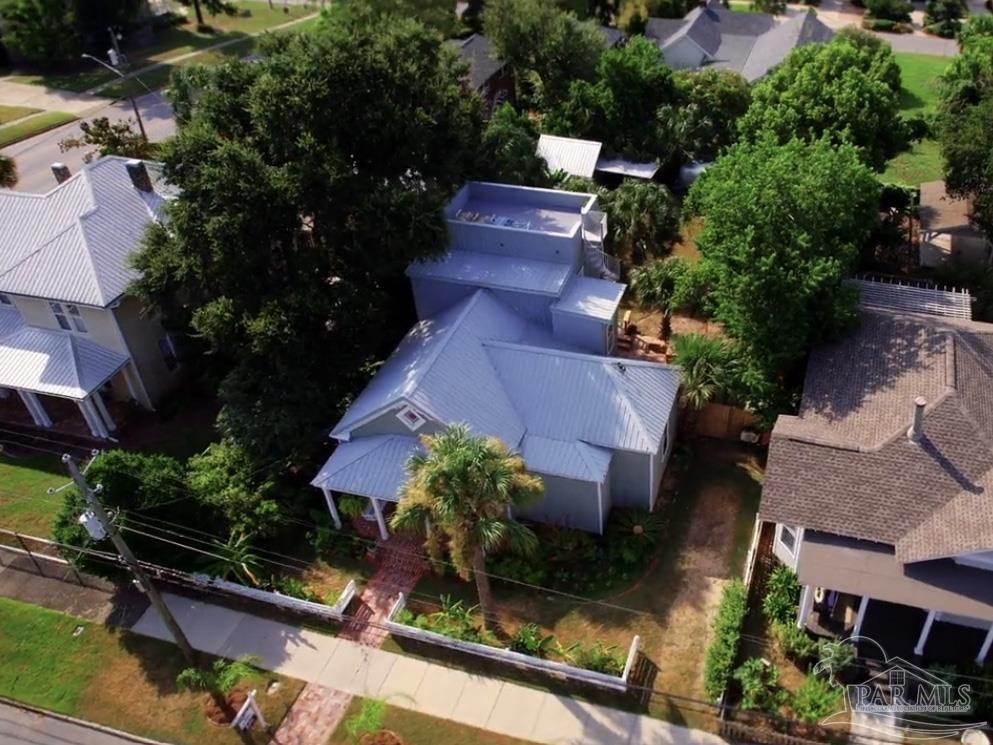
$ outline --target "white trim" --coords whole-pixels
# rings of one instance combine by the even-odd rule
[[[654,506],[656,495],[654,489],[654,466],[655,454],[653,453],[649,455],[649,504],[648,508],[650,512]]]
[[[94,390],[91,396],[92,400],[108,431],[113,433],[116,429],[116,425],[109,412],[99,390]]]
[[[370,498],[370,501],[375,514],[376,521],[379,529],[381,539],[385,541],[389,539],[390,535],[386,525],[381,506],[379,500],[375,498]]]
[[[94,417],[94,412],[91,408],[89,399],[83,399],[76,402],[79,409],[90,430],[93,437],[101,439],[106,439],[108,435],[98,417]]]
[[[810,613],[813,607],[814,595],[812,585],[804,585],[801,594],[796,623],[797,627],[803,628]]]
[[[425,417],[411,405],[407,404],[399,409],[396,413],[396,417],[409,429],[414,432],[418,431],[427,421],[427,418]]]
[[[333,523],[338,530],[342,530],[342,521],[334,500],[331,490],[321,486],[321,490],[325,498],[328,509]]]
[[[597,485],[598,513],[599,534],[603,536],[604,530],[603,500],[603,491],[602,482],[598,480]]]
[[[932,627],[937,615],[936,611],[932,610],[928,612],[917,643],[914,649],[914,654],[918,656],[922,656]]]
[[[857,612],[855,624],[852,632],[852,636],[860,636],[870,598],[866,595],[863,595]]]
[[[991,647],[993,647],[993,624],[992,622],[984,640],[981,646],[981,648],[975,660],[977,664],[983,664],[990,651]]]
[[[37,426],[45,428],[50,428],[53,423],[37,396],[34,392],[21,389],[17,389],[18,393],[34,422]]]

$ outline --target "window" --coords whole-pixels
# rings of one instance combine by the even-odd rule
[[[65,304],[54,302],[50,302],[50,307],[60,328],[64,330],[74,330],[83,333],[87,333],[87,327],[82,317],[78,306],[71,304]]]
[[[171,371],[175,370],[178,365],[178,357],[171,336],[167,335],[160,338],[158,342],[159,349],[167,369]]]
[[[797,538],[795,529],[784,525],[780,525],[779,543],[792,555],[795,553]]]
[[[0,293],[0,305],[12,305],[12,301],[10,299],[6,294]]]
[[[410,430],[415,431],[421,427],[427,420],[411,407],[405,406],[398,412],[397,416]]]

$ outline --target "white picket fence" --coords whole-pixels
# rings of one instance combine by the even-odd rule
[[[406,596],[401,593],[391,610],[385,624],[390,633],[417,641],[439,646],[515,666],[544,671],[571,679],[623,692],[627,690],[629,679],[632,673],[640,646],[640,636],[634,636],[630,645],[626,662],[622,675],[616,676],[580,668],[566,663],[538,658],[509,650],[456,639],[440,634],[399,623],[393,620],[406,605]]]
[[[270,591],[250,587],[203,574],[191,575],[198,587],[212,589],[298,612],[340,622],[345,621],[345,611],[356,593],[356,585],[353,579],[349,581],[334,605],[329,605],[305,600]]]

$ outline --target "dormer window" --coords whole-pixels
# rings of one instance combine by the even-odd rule
[[[0,293],[0,305],[12,305],[12,302],[9,297],[5,293]]]
[[[397,414],[398,419],[404,423],[411,431],[417,431],[427,420],[410,406],[404,406]]]
[[[60,328],[71,331],[74,330],[85,334],[88,330],[77,305],[71,304],[64,304],[56,302],[50,302],[50,307]]]

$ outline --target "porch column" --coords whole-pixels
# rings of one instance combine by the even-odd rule
[[[384,541],[388,540],[390,535],[386,525],[380,501],[370,497],[370,501],[374,511],[380,534],[381,539]]]
[[[813,605],[813,588],[809,585],[804,585],[802,590],[797,618],[797,627],[803,628],[812,609]]]
[[[100,392],[96,390],[91,395],[93,403],[102,420],[105,425],[108,432],[114,432],[116,429],[116,425],[111,416],[107,408]]]
[[[35,393],[29,391],[17,390],[23,402],[34,422],[37,426],[47,428],[52,426],[52,421]]]
[[[86,421],[91,433],[95,438],[106,439],[108,434],[95,409],[89,399],[76,401],[82,415]]]
[[[914,654],[922,657],[927,640],[936,617],[936,611],[932,610],[928,612],[928,614],[923,626],[918,642],[914,649]]]
[[[342,530],[342,522],[331,491],[329,489],[322,487],[321,490],[324,495],[328,509],[330,513],[333,523],[338,530]]]
[[[860,636],[869,600],[869,596],[862,596],[862,598],[858,610],[855,623],[852,634],[854,636]]]
[[[978,664],[983,664],[990,651],[991,647],[993,644],[993,625],[992,623],[981,646],[980,651],[975,660]]]

